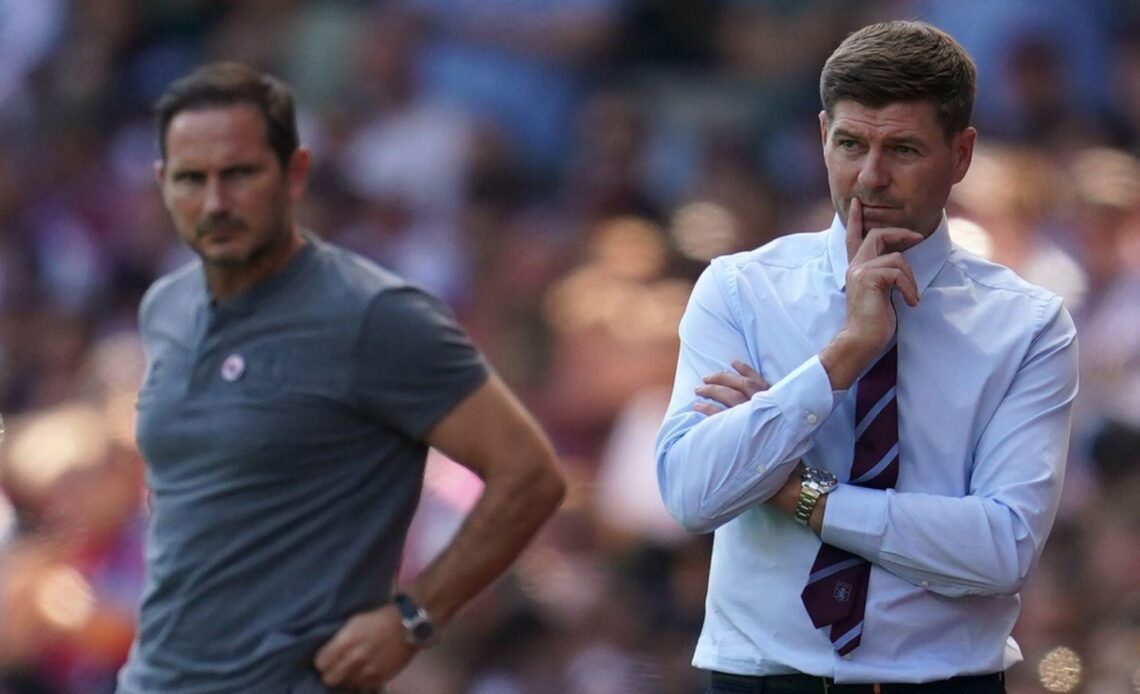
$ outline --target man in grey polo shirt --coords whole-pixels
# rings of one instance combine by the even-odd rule
[[[169,692],[309,692],[375,690],[407,664],[463,604],[504,571],[558,505],[565,490],[553,450],[538,426],[489,367],[442,304],[392,274],[299,229],[293,216],[310,168],[310,153],[299,146],[292,97],[284,84],[240,64],[224,63],[205,66],[173,84],[157,104],[162,160],[156,164],[158,182],[177,231],[200,259],[155,283],[141,303],[140,320],[149,366],[139,397],[138,441],[147,461],[153,511],[147,546],[148,576],[137,639],[118,683],[122,694]],[[486,489],[453,541],[419,577],[394,597],[391,591],[405,535],[420,493],[427,447],[435,447],[483,477]]]

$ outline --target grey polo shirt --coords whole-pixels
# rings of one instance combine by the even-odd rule
[[[353,613],[382,605],[390,591],[406,532],[421,491],[426,448],[422,438],[432,425],[485,381],[488,371],[483,359],[441,303],[364,259],[311,237],[285,269],[229,301],[213,303],[198,261],[155,283],[142,302],[139,318],[149,366],[138,400],[138,441],[147,463],[153,510],[145,552],[148,572],[136,642],[120,676],[119,692],[133,694],[220,692],[324,692],[311,662],[317,650]]]

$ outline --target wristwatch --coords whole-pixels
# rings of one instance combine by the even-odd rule
[[[794,515],[795,521],[807,527],[811,516],[821,497],[831,492],[837,487],[838,481],[834,474],[822,469],[808,467],[804,467],[801,476],[801,488]]]
[[[438,639],[436,625],[427,611],[415,603],[406,593],[396,593],[391,599],[401,615],[401,621],[405,631],[405,639],[408,643],[425,649],[435,644]]]

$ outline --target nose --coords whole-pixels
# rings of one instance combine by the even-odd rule
[[[890,180],[889,172],[881,152],[871,149],[863,160],[858,179],[859,184],[866,190],[881,190],[889,186]]]
[[[228,195],[222,182],[218,177],[211,177],[207,182],[205,189],[204,206],[204,211],[208,214],[214,214],[227,211],[229,207]]]

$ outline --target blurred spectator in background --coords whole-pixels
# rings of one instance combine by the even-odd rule
[[[419,19],[406,11],[386,5],[367,18],[368,27],[357,35],[354,45],[359,78],[349,113],[350,134],[339,148],[340,175],[357,201],[356,214],[332,231],[332,239],[389,267],[455,305],[461,303],[469,288],[468,245],[460,226],[478,124],[459,110],[424,96],[414,62],[416,51],[422,44],[423,30]]]
[[[1123,431],[1140,431],[1140,328],[1140,267],[1133,252],[1140,242],[1140,160],[1127,152],[1101,147],[1082,151],[1072,160],[1069,173],[1075,205],[1073,212],[1073,241],[1079,258],[1089,277],[1088,299],[1075,316],[1082,336],[1081,375],[1082,397],[1075,408],[1074,433],[1075,458],[1088,471],[1089,462],[1095,464],[1102,483],[1113,489],[1119,474],[1140,475],[1140,448],[1112,451],[1126,441],[1113,433]]]
[[[0,133],[6,134],[33,129],[38,114],[35,109],[36,103],[30,96],[31,77],[40,64],[49,58],[62,34],[67,18],[67,10],[63,0],[7,0],[0,15]]]
[[[970,170],[963,181],[952,190],[948,213],[962,216],[976,223],[986,237],[984,257],[1012,269],[1029,282],[1050,290],[1063,298],[1070,311],[1078,312],[1087,290],[1085,273],[1075,260],[1047,236],[1048,226],[1061,208],[1061,197],[1066,191],[1051,160],[1036,150],[998,145],[992,146],[982,145],[976,149]]]
[[[0,663],[18,670],[39,672],[46,683],[64,692],[110,691],[132,639],[142,581],[142,464],[130,440],[117,437],[111,413],[80,404],[61,406],[14,421],[1,479],[15,500],[25,534],[0,561],[6,588],[0,608]]]
[[[569,156],[573,118],[589,76],[609,46],[623,0],[483,0],[475,3],[464,0],[400,0],[400,4],[422,16],[428,34],[417,60],[428,93],[498,124],[535,175],[553,177]]]

